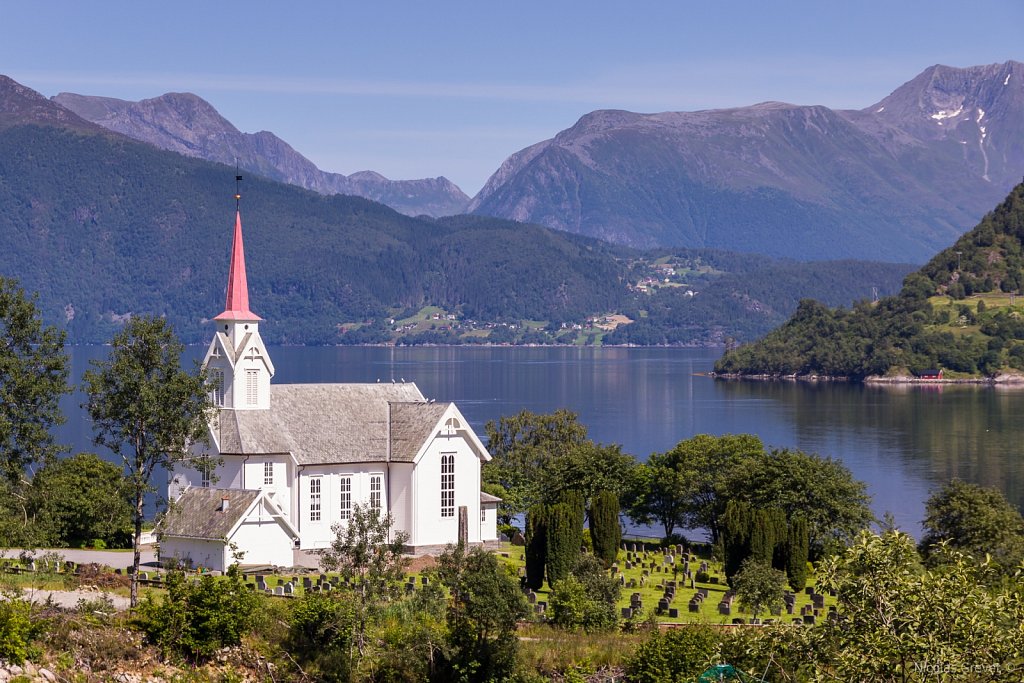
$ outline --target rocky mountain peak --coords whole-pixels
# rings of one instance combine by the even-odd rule
[[[0,75],[0,128],[26,124],[45,125],[54,125],[83,131],[98,132],[101,128],[87,121],[60,105],[52,102],[44,96],[4,75]]]
[[[193,93],[170,93],[136,102],[63,93],[53,100],[103,127],[166,150],[231,165],[238,164],[245,171],[326,194],[351,194],[378,201],[406,214],[440,216],[461,213],[470,199],[458,188],[445,178],[394,181],[372,171],[363,171],[350,176],[322,171],[288,144],[270,132],[243,133],[220,114],[211,104]]]
[[[611,110],[592,111],[553,138],[510,155],[469,205],[472,212],[531,222],[637,246],[713,247],[799,258],[858,257],[898,261],[923,260],[979,218],[1024,173],[1024,64],[1010,62],[961,69],[938,65],[929,68],[872,107],[851,112],[771,101],[742,108],[645,114]]]

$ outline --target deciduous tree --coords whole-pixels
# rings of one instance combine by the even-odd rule
[[[501,567],[493,554],[478,548],[466,552],[463,546],[459,545],[446,551],[438,560],[438,576],[442,584],[450,591],[452,598],[447,617],[451,650],[449,673],[443,680],[454,680],[459,677],[470,680],[509,680],[515,668],[518,643],[515,632],[518,621],[526,617],[528,610],[524,597],[512,577]]]
[[[500,484],[508,494],[501,507],[507,514],[515,515],[524,512],[537,502],[543,502],[538,487],[544,473],[553,463],[586,442],[586,427],[578,422],[578,416],[571,411],[559,410],[549,414],[537,414],[525,410],[513,416],[501,417],[498,422],[490,421],[484,426],[488,439],[488,449],[492,458],[483,468],[482,477],[485,482]]]
[[[763,610],[781,609],[786,581],[786,575],[762,560],[751,557],[744,561],[740,569],[732,579],[732,585],[742,606],[751,612],[755,620]]]
[[[61,546],[80,547],[100,540],[107,547],[122,548],[131,543],[133,525],[132,506],[122,469],[92,453],[79,453],[74,456],[58,460],[45,466],[37,472],[32,481],[32,499],[36,523],[49,531],[55,544]]]
[[[52,428],[65,420],[58,405],[60,397],[68,392],[68,359],[63,349],[64,333],[51,326],[44,325],[35,303],[12,279],[0,277],[0,479],[0,494],[4,497],[12,532],[20,534],[28,524],[27,497],[24,489],[27,484],[26,469],[54,458],[61,448],[54,443]],[[20,529],[15,521],[20,518]]]
[[[1010,572],[1017,568],[1024,559],[1024,518],[999,490],[954,480],[932,494],[926,503],[926,515],[923,525],[925,533],[918,547],[929,564],[936,564],[942,561],[948,549],[960,550],[981,561],[989,554],[995,564]]]
[[[145,496],[156,490],[152,482],[157,471],[172,468],[176,463],[189,462],[189,447],[206,439],[207,419],[211,405],[202,371],[191,373],[180,367],[183,347],[164,320],[153,317],[140,317],[131,319],[113,339],[110,355],[106,360],[92,361],[93,368],[83,375],[84,387],[88,395],[87,407],[93,422],[95,444],[107,448],[121,458],[133,507],[134,548],[131,603],[134,608],[138,600],[138,572]]]
[[[378,510],[357,503],[353,508],[351,517],[346,524],[334,524],[335,537],[328,548],[321,551],[321,564],[325,569],[339,572],[343,578],[354,583],[356,618],[353,640],[360,654],[365,653],[367,630],[372,611],[400,596],[400,579],[409,560],[403,554],[408,535],[405,531],[392,531],[393,520],[390,514],[382,516]]]

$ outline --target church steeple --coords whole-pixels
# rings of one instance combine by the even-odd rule
[[[256,321],[263,320],[249,310],[249,301],[240,210],[240,193],[237,187],[237,183],[241,180],[241,176],[236,176],[236,215],[232,250],[229,270],[225,310],[213,320],[233,320]]]
[[[225,310],[213,319],[217,324],[215,335],[204,360],[210,382],[213,401],[218,407],[237,410],[267,409],[270,404],[270,381],[275,371],[259,332],[258,324],[262,319],[250,310],[239,204],[241,195],[236,188],[236,215],[225,306]],[[241,176],[236,176],[236,183],[241,182]]]

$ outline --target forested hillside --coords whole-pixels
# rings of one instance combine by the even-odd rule
[[[206,333],[202,323],[222,307],[233,215],[234,169],[166,152],[110,134],[82,134],[62,128],[22,125],[0,131],[0,273],[18,278],[25,289],[38,292],[46,320],[66,325],[72,343],[105,342],[129,314],[150,313],[167,316],[185,341],[199,341]],[[622,307],[628,294],[623,282],[625,273],[614,248],[598,241],[488,218],[436,221],[408,218],[372,201],[346,196],[325,197],[290,186],[254,178],[245,182],[242,208],[253,308],[266,319],[265,339],[278,343],[332,343],[339,340],[339,323],[385,317],[391,311],[431,304],[461,309],[467,315],[499,319],[505,316],[563,320]]]
[[[850,309],[830,309],[817,301],[802,300],[794,317],[760,341],[727,352],[716,365],[717,372],[746,375],[820,375],[858,379],[876,375],[902,375],[937,368],[967,376],[991,376],[1024,371],[1024,305],[1019,300],[1024,271],[1024,184],[1017,186],[1004,201],[976,227],[907,278],[899,295],[882,299],[877,304],[861,303]]]
[[[650,296],[637,302],[637,309],[627,311],[634,323],[619,328],[604,338],[606,344],[662,345],[687,344],[719,345],[735,341],[751,341],[783,323],[804,297],[815,297],[834,307],[897,292],[904,276],[913,269],[912,265],[857,261],[799,262],[708,250],[682,250],[674,252],[675,258],[705,266],[705,272],[693,272],[689,278],[692,288],[663,287],[653,290]]]

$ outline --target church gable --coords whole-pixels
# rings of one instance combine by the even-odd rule
[[[416,442],[401,444],[401,450],[396,452],[393,459],[399,461],[419,462],[435,443],[443,450],[446,442],[458,439],[463,440],[481,463],[489,461],[491,457],[486,448],[454,403],[432,404],[443,407],[428,429],[417,434]],[[420,431],[425,426],[425,422],[419,425]],[[428,415],[421,415],[425,419]],[[417,431],[410,429],[410,433]]]

